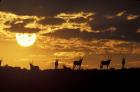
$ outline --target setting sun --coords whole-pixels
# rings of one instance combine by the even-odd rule
[[[16,39],[18,44],[24,47],[28,47],[31,46],[35,43],[36,39],[36,34],[35,33],[31,34],[25,33],[17,33],[16,35]]]

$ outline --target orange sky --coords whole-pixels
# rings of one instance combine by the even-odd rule
[[[122,4],[123,6],[117,8],[113,6],[120,3],[111,2],[111,6],[107,1],[104,4],[96,2],[94,3],[95,5],[91,5],[91,3],[81,3],[84,1],[79,2],[75,1],[78,5],[72,8],[72,10],[69,10],[69,5],[73,5],[73,2],[68,2],[70,3],[65,2],[66,6],[62,3],[58,3],[58,6],[54,3],[51,5],[52,3],[45,1],[47,0],[36,1],[32,4],[31,0],[30,0],[28,4],[25,2],[17,2],[17,0],[13,0],[12,2],[8,0],[1,1],[0,22],[0,56],[3,60],[2,64],[3,66],[7,64],[11,66],[16,66],[24,68],[29,68],[29,63],[32,62],[36,65],[40,66],[41,69],[47,69],[54,68],[54,62],[56,58],[60,59],[60,69],[64,63],[65,64],[70,67],[72,67],[73,61],[77,60],[81,57],[84,57],[83,66],[85,68],[99,68],[100,61],[107,59],[108,56],[112,57],[111,67],[120,68],[121,66],[121,61],[123,57],[126,57],[127,63],[127,67],[140,67],[140,42],[139,38],[140,34],[140,24],[139,26],[140,19],[140,15],[138,11],[134,11],[138,9],[135,7],[135,10],[130,10],[128,6],[135,6],[138,4],[137,2],[129,3]],[[28,47],[24,47],[18,44],[16,40],[16,33],[36,34],[36,40],[33,45]],[[104,7],[100,9],[97,5]],[[86,9],[82,7],[90,7]],[[92,2],[88,0],[87,2]],[[51,1],[56,2],[55,0]],[[34,3],[36,6],[35,8]]]

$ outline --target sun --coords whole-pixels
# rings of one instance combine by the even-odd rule
[[[36,34],[34,33],[31,34],[27,33],[16,33],[16,38],[17,42],[20,46],[27,47],[31,46],[35,43],[36,39]]]

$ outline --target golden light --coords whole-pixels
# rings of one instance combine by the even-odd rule
[[[35,43],[36,39],[36,34],[34,33],[31,34],[27,33],[17,33],[16,35],[16,39],[18,44],[24,47],[28,47],[33,45]]]

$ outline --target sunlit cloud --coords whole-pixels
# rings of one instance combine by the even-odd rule
[[[26,27],[31,28],[39,28],[41,31],[38,33],[42,34],[46,33],[55,32],[55,31],[67,28],[68,29],[80,29],[80,31],[84,31],[91,32],[93,31],[91,27],[88,23],[88,21],[90,21],[92,15],[93,17],[94,13],[87,13],[81,12],[79,13],[68,14],[66,13],[61,13],[53,17],[44,19],[38,22],[30,23],[26,25]],[[82,22],[76,21],[80,18],[82,18],[85,20]]]
[[[109,15],[104,17],[107,19],[113,19],[114,16]]]
[[[140,29],[139,30],[138,28],[137,33],[140,33]]]
[[[90,13],[80,12],[78,13],[71,13],[73,14],[67,13],[62,13],[55,16],[55,18],[59,18],[65,20],[66,22],[62,24],[60,28],[59,28],[56,30],[61,29],[67,28],[70,29],[80,29],[80,31],[84,31],[91,32],[93,31],[91,27],[88,23],[88,21],[90,21],[92,16],[93,16],[96,14],[89,12]],[[80,19],[80,23],[79,21]]]
[[[70,29],[80,29],[81,33],[83,31],[91,32],[93,31],[91,27],[88,23],[88,22],[94,14],[95,13],[86,13],[82,12],[70,14],[64,13],[59,14],[53,17],[48,18],[46,17],[31,16],[25,15],[18,15],[13,13],[7,12],[0,12],[0,17],[1,21],[0,26],[1,31],[0,32],[1,35],[10,39],[15,37],[15,33],[36,33],[41,35],[42,34],[53,32],[54,32],[58,30],[67,28]],[[87,21],[84,21],[80,23],[76,20],[80,18],[82,18]],[[69,20],[73,20],[74,21],[69,21]],[[43,22],[40,22],[41,21]]]
[[[58,52],[54,53],[54,56],[58,58],[65,58],[72,59],[85,56],[85,53],[83,52],[72,51],[70,52]]]
[[[28,22],[34,21],[38,21],[43,19],[43,17],[31,16],[24,15],[24,16],[13,14],[15,13],[5,12],[0,12],[0,21],[1,19],[0,28],[0,32],[1,38],[9,39],[8,38],[10,39],[15,37],[15,34],[13,33],[14,31],[18,32],[23,31],[23,30],[24,26],[24,25],[23,26],[23,27],[22,26],[23,25],[21,25],[18,27],[19,29],[17,29],[17,27],[16,28],[16,30],[12,31],[14,30],[10,30],[10,28],[14,27],[13,26],[18,26],[18,24],[23,24],[25,24],[26,25],[27,20],[31,20]],[[24,31],[27,31],[27,34],[29,30],[25,30]],[[10,24],[13,23],[13,25]],[[21,29],[19,28],[21,27],[22,27]]]
[[[108,39],[96,40],[86,41],[79,39],[75,38],[74,40],[73,38],[69,39],[55,38],[50,37],[46,37],[42,39],[39,39],[44,41],[40,41],[44,43],[39,44],[38,47],[44,49],[54,51],[58,51],[62,52],[67,51],[74,51],[72,50],[79,52],[92,52],[92,54],[95,54],[100,55],[100,54],[104,55],[108,53],[111,54],[121,54],[119,53],[126,54],[132,54],[132,49],[134,48],[138,48],[139,44],[140,45],[139,43],[135,43],[127,41],[115,40],[106,40]],[[134,54],[140,54],[139,52],[135,52],[137,53],[133,53]]]
[[[55,16],[55,18],[60,18],[66,20],[68,23],[70,19],[74,19],[81,18],[88,19],[96,14],[91,12],[84,13],[86,12],[81,12],[77,13],[62,13]]]
[[[126,12],[127,11],[122,11],[118,13],[117,12],[116,16],[120,17],[124,15]]]
[[[138,15],[128,15],[127,18],[127,20],[133,20],[138,18],[140,16]]]
[[[113,26],[111,27],[110,27],[106,29],[100,31],[99,33],[104,33],[108,32],[111,33],[117,31],[117,28]]]

